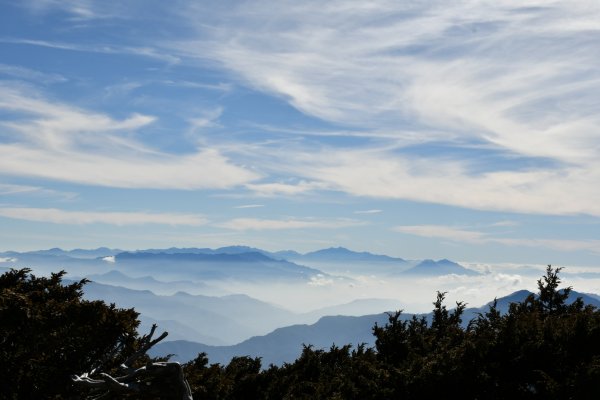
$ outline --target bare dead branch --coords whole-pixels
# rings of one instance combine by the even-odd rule
[[[181,364],[174,362],[151,362],[140,368],[133,368],[132,364],[141,357],[151,348],[165,338],[169,333],[164,332],[154,340],[152,339],[157,327],[154,323],[149,333],[141,338],[141,347],[122,364],[121,368],[127,371],[127,374],[116,378],[104,372],[100,372],[98,378],[91,378],[100,368],[95,368],[92,372],[79,375],[72,375],[71,378],[74,383],[90,391],[89,400],[98,400],[109,397],[113,394],[133,393],[157,395],[162,399],[193,400],[189,385],[185,378]],[[99,365],[103,365],[105,361],[101,361]]]

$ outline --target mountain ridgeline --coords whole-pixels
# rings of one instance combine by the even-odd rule
[[[234,357],[243,355],[262,359],[263,367],[271,364],[280,365],[292,362],[300,356],[304,344],[310,344],[315,349],[325,350],[334,345],[350,344],[356,347],[361,344],[371,347],[375,346],[375,338],[371,332],[374,325],[384,325],[388,320],[390,312],[358,317],[338,315],[322,317],[316,323],[308,325],[304,324],[285,327],[277,329],[267,335],[253,337],[238,344],[230,346],[212,346],[201,343],[182,340],[163,342],[152,349],[151,354],[157,356],[173,355],[173,359],[182,362],[187,362],[195,358],[198,353],[205,353],[210,362],[226,365]],[[502,316],[509,312],[510,304],[523,302],[534,293],[526,290],[521,290],[504,297],[496,299],[495,308]],[[467,328],[469,323],[487,312],[493,301],[484,306],[476,308],[465,308],[462,313],[461,327]],[[571,304],[578,299],[582,300],[584,304],[600,308],[600,299],[572,290],[564,303]],[[433,313],[419,314],[402,313],[399,318],[403,321],[410,321],[413,317],[424,318],[430,323],[433,318]]]
[[[305,280],[322,272],[318,270],[283,260],[274,259],[260,252],[252,251],[240,253],[217,253],[211,254],[199,253],[133,252],[123,252],[114,256],[114,262],[131,270],[144,271],[153,275],[162,275],[167,274],[181,278],[193,276],[197,279],[214,280],[233,278],[244,280],[283,280],[290,279]]]
[[[92,281],[85,289],[84,298],[90,300],[102,300],[113,302],[120,307],[134,308],[140,313],[141,329],[145,330],[155,323],[170,331],[169,340],[182,340],[202,343],[209,346],[228,346],[240,344],[251,337],[265,335],[277,328],[293,325],[312,324],[327,315],[361,316],[402,308],[402,303],[393,299],[361,297],[340,301],[334,299],[326,306],[318,304],[307,310],[292,312],[269,301],[261,301],[246,295],[240,295],[248,285],[254,285],[258,291],[282,285],[281,296],[288,296],[290,287],[302,294],[309,288],[319,295],[319,284],[333,281],[350,288],[356,282],[346,272],[354,268],[361,274],[375,274],[388,277],[417,276],[427,277],[440,272],[462,274],[477,273],[445,260],[440,261],[444,266],[451,263],[453,268],[440,269],[435,261],[413,261],[365,252],[357,252],[340,247],[325,249],[303,254],[293,251],[271,252],[247,246],[229,246],[216,249],[202,248],[175,248],[128,251],[107,248],[64,250],[57,248],[27,252],[8,252],[0,254],[0,268],[32,267],[36,271],[44,274],[63,269],[69,271],[69,280],[85,278]]]
[[[181,367],[175,364],[178,375],[195,399],[273,399],[277,398],[344,399],[407,399],[453,397],[476,399],[528,398],[535,399],[594,399],[600,397],[600,301],[597,296],[574,292],[570,287],[560,288],[559,270],[548,266],[545,275],[538,280],[538,292],[519,291],[491,302],[486,307],[469,309],[460,301],[450,310],[445,304],[445,293],[438,292],[430,314],[413,315],[394,312],[356,317],[331,316],[322,318],[313,324],[278,328],[267,335],[251,338],[234,346],[209,346],[183,342],[158,343],[165,335],[150,343],[151,335],[142,337],[136,330],[139,314],[133,309],[122,309],[102,301],[83,298],[86,285],[93,290],[103,287],[83,281],[63,282],[64,271],[47,277],[35,277],[28,269],[12,270],[0,275],[0,362],[2,398],[97,398],[95,387],[105,387],[107,377],[122,373],[122,367],[155,345],[152,355],[160,355],[167,351],[196,353]],[[219,298],[203,298],[177,292],[171,300],[179,303],[164,306],[176,312],[177,306],[205,301],[215,307],[225,307],[232,314],[246,314],[238,300],[249,301],[236,295]],[[132,375],[126,378],[134,392],[137,385],[155,385],[140,371],[139,379]],[[165,363],[145,358],[136,371],[166,367]],[[81,387],[72,384],[84,380],[91,385]],[[119,296],[118,288],[108,295]],[[88,374],[97,378],[88,381]]]
[[[88,250],[78,249],[68,251],[57,248],[27,252],[8,252],[0,253],[0,267],[5,269],[12,266],[27,265],[50,271],[65,267],[73,275],[86,276],[113,269],[133,277],[150,276],[157,279],[177,279],[189,281],[197,280],[204,281],[229,279],[246,281],[251,280],[297,281],[308,280],[314,277],[347,272],[367,272],[388,276],[400,276],[404,274],[414,276],[441,275],[445,274],[474,275],[479,273],[449,260],[410,260],[365,252],[357,252],[341,247],[324,249],[303,254],[291,250],[274,252],[246,246],[229,246],[216,249],[202,248],[183,248],[151,249],[132,251],[104,248]]]
[[[465,304],[460,302],[451,310],[444,305],[445,294],[438,292],[432,313],[425,315],[404,315],[400,312],[389,313],[383,323],[380,315],[371,328],[375,345],[334,344],[324,349],[304,345],[296,359],[279,366],[272,365],[262,370],[262,359],[258,357],[234,357],[226,365],[210,364],[204,349],[197,357],[185,365],[186,375],[194,392],[199,398],[258,399],[282,398],[347,399],[423,399],[446,398],[489,399],[521,398],[528,399],[591,399],[600,397],[600,313],[596,299],[573,292],[570,287],[560,289],[559,270],[548,267],[545,276],[538,281],[538,293],[516,292],[507,298],[496,300],[483,309],[467,311]],[[324,319],[318,322],[322,329],[340,324]],[[268,340],[277,345],[281,331],[275,331]],[[347,333],[350,327],[342,326]]]

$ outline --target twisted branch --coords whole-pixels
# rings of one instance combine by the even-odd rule
[[[148,350],[168,336],[168,332],[164,332],[154,340],[152,338],[158,326],[154,323],[149,333],[141,338],[141,348],[120,365],[120,369],[126,372],[124,376],[114,377],[106,373],[100,372],[98,378],[92,378],[105,362],[105,360],[101,361],[98,367],[87,373],[71,376],[72,381],[80,387],[90,389],[92,396],[87,396],[88,400],[98,400],[105,398],[113,393],[133,393],[158,395],[163,399],[193,400],[190,387],[185,378],[181,364],[174,362],[150,362],[145,366],[137,369],[132,367],[133,363],[145,354]]]

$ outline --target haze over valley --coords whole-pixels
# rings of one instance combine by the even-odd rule
[[[201,351],[206,351],[213,362],[227,363],[232,356],[250,355],[263,357],[266,362],[280,363],[298,358],[303,343],[325,348],[335,343],[374,344],[370,329],[375,323],[384,324],[387,318],[385,312],[404,311],[407,318],[413,313],[429,313],[437,291],[447,292],[448,306],[460,300],[479,310],[466,312],[466,322],[495,297],[513,296],[514,301],[520,301],[536,288],[536,280],[543,274],[545,266],[485,265],[453,262],[449,260],[410,260],[335,247],[302,254],[294,251],[271,252],[245,246],[231,246],[222,248],[175,248],[128,251],[104,248],[66,251],[58,248],[27,252],[0,252],[0,269],[31,267],[34,273],[44,275],[64,269],[68,271],[67,280],[90,279],[84,290],[84,299],[103,300],[123,308],[133,308],[140,313],[140,333],[147,332],[154,323],[169,332],[168,339],[154,350],[156,354],[176,354],[176,360],[188,361]],[[572,267],[564,270],[565,283],[574,285],[578,291],[593,293],[585,299],[587,303],[600,304],[595,295],[600,284],[600,276],[592,270]]]

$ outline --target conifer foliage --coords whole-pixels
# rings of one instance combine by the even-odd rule
[[[260,358],[236,357],[227,365],[211,364],[204,353],[183,367],[195,399],[421,399],[457,397],[467,399],[600,399],[600,310],[579,300],[567,302],[571,288],[560,289],[559,268],[547,267],[546,274],[538,282],[538,293],[510,306],[503,314],[494,303],[466,325],[461,322],[466,305],[459,302],[451,311],[444,305],[445,293],[438,293],[430,318],[415,316],[408,320],[401,319],[401,312],[392,313],[384,326],[374,325],[375,348],[332,345],[329,349],[315,349],[307,344],[298,359],[291,363],[263,368]],[[65,398],[73,396],[69,376],[73,372],[91,370],[100,362],[104,371],[115,367],[139,347],[137,313],[100,302],[90,302],[80,299],[85,281],[68,284],[62,282],[63,272],[44,278],[35,277],[27,270],[13,270],[0,276],[0,387],[3,398]]]
[[[494,302],[487,311],[468,323],[465,329],[461,323],[465,304],[459,302],[452,311],[444,305],[445,293],[438,293],[430,320],[415,316],[408,320],[401,320],[401,312],[390,314],[387,325],[372,328],[376,339],[375,349],[332,346],[329,350],[319,350],[306,346],[297,361],[279,367],[273,366],[259,373],[259,359],[247,359],[243,364],[236,358],[227,366],[209,365],[204,354],[184,367],[196,399],[426,399],[455,397],[466,399],[504,399],[508,398],[539,399],[600,399],[600,311],[578,300],[567,304],[571,288],[560,289],[559,269],[548,266],[545,276],[538,281],[539,294],[530,296],[521,303],[513,303],[506,314],[501,313]],[[248,386],[251,381],[252,391],[236,392],[236,381]],[[252,371],[237,368],[248,363],[255,367]]]
[[[0,398],[13,399],[33,399],[64,398],[76,393],[72,385],[71,374],[101,367],[107,371],[123,362],[127,357],[135,352],[137,340],[138,313],[131,309],[120,309],[100,301],[82,301],[84,280],[72,283],[63,282],[64,271],[52,274],[49,278],[34,276],[29,269],[13,270],[0,275]]]

